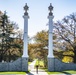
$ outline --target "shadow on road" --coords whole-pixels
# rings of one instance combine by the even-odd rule
[[[29,73],[27,74],[29,75],[33,75],[35,74]]]
[[[73,75],[67,72],[60,72],[65,74],[68,75]]]

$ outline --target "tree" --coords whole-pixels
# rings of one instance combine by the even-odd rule
[[[35,52],[36,48],[36,44],[32,43],[34,44],[30,43],[28,45],[28,51],[29,57],[29,61],[34,61],[32,60],[36,59],[36,50]]]
[[[76,14],[74,13],[70,15],[63,18],[62,21],[56,21],[58,22],[54,24],[54,28],[56,28],[54,30],[56,35],[57,35],[58,40],[59,38],[59,42],[63,43],[64,47],[62,47],[66,49],[64,50],[69,50],[74,52],[74,55],[71,55],[72,59],[73,58],[74,63],[76,63]],[[65,42],[65,46],[64,44]],[[70,55],[69,54],[69,56],[70,56]]]
[[[22,49],[21,49],[22,48],[22,43],[19,42],[22,42],[22,39],[21,38],[18,38],[18,34],[17,34],[18,33],[17,30],[18,30],[18,28],[16,24],[10,21],[8,18],[8,16],[6,15],[6,12],[0,14],[0,61],[5,60],[5,61],[11,61],[11,60],[14,60],[17,59],[18,57],[22,55],[19,55]],[[21,50],[20,50],[21,49]]]
[[[35,48],[36,56],[39,60],[40,59],[44,60],[45,68],[47,65],[46,66],[47,62],[47,58],[48,48],[47,50],[48,46],[48,32],[44,30],[42,30],[42,31],[37,33],[34,38],[35,40],[36,50]]]
[[[43,60],[44,62],[45,68],[47,65],[47,61],[48,47],[48,31],[43,30],[39,32],[34,36],[33,41],[34,39],[34,43],[31,43],[28,45],[29,55],[31,61],[33,59],[36,58]],[[56,50],[56,45],[57,47],[61,45],[61,42],[60,44],[57,42],[58,40],[56,35],[54,33],[53,35],[53,40],[54,52],[54,56],[62,60],[63,56],[61,55],[63,55],[63,51],[58,50],[60,51]]]

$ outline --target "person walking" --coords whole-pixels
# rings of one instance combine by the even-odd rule
[[[36,72],[38,75],[38,67],[40,66],[36,65]]]

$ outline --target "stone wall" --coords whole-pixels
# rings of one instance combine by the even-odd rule
[[[57,59],[53,59],[55,60],[55,71],[59,71],[70,70],[76,70],[76,64],[72,63],[65,63]]]
[[[22,58],[24,57],[17,59],[16,61],[7,63],[7,62],[0,63],[0,71],[28,71],[28,58]],[[72,63],[64,63],[59,60],[55,58],[48,58],[48,70],[51,71],[58,71],[71,70],[76,70],[76,64]]]
[[[20,58],[13,62],[8,62],[10,63],[4,62],[0,63],[0,71],[28,71],[28,58],[22,58],[24,57]]]
[[[72,70],[76,70],[76,64],[72,63],[65,63],[55,58],[49,58],[48,61],[49,59],[48,63],[49,61],[51,62],[47,64],[50,64],[48,66],[48,70],[51,71],[59,71]]]

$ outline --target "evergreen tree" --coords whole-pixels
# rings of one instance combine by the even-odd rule
[[[17,34],[17,29],[14,28],[17,28],[16,24],[10,21],[8,18],[8,16],[6,15],[6,12],[4,12],[4,14],[2,13],[0,17],[0,41],[1,43],[0,43],[0,61],[5,60],[5,61],[11,61],[11,60],[14,60],[17,59],[17,57],[22,56],[20,55],[20,51],[22,50],[21,48],[22,48],[22,45],[19,44],[23,44],[18,42],[22,42],[21,38],[16,37],[19,35]],[[21,49],[21,50],[20,49]],[[19,53],[18,52],[19,52]],[[21,52],[22,53],[22,52]]]

